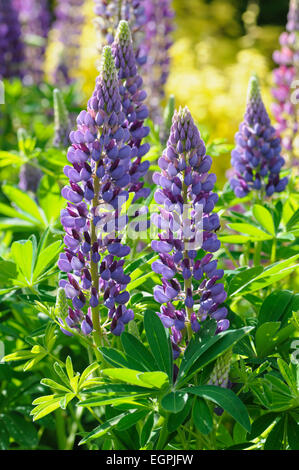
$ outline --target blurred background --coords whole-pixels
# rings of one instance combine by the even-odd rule
[[[272,80],[271,72],[275,65],[272,59],[273,51],[279,48],[279,35],[285,28],[289,4],[289,0],[173,0],[173,7],[175,11],[175,29],[173,33],[173,44],[170,50],[171,61],[170,72],[166,85],[166,94],[163,105],[167,103],[167,98],[171,95],[175,95],[176,105],[187,105],[205,135],[209,134],[210,139],[225,139],[226,143],[233,144],[234,135],[243,116],[249,76],[255,71],[260,77],[265,104],[270,113]],[[80,20],[83,26],[80,28],[78,56],[73,68],[69,71],[74,86],[64,90],[66,103],[70,111],[75,113],[84,107],[93,90],[100,57],[99,39],[95,27],[94,0],[85,0],[80,10]],[[56,67],[61,45],[61,38],[55,28],[49,28],[49,33],[45,40],[45,81],[36,86],[35,94],[41,92],[39,100],[25,101],[26,90],[22,90],[15,84],[8,92],[12,94],[13,110],[13,127],[32,127],[34,132],[41,141],[51,134],[47,119],[51,116],[51,94],[47,92],[47,84],[53,83],[53,71]],[[229,144],[226,150],[215,160],[214,167],[220,183],[224,183],[226,171],[230,166]],[[5,139],[0,139],[1,149],[14,147],[14,136],[6,132]],[[50,13],[50,23],[54,24],[57,7],[55,0],[46,0]]]

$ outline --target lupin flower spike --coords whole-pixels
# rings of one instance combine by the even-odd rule
[[[229,373],[232,355],[232,350],[230,349],[227,351],[217,359],[209,380],[208,384],[218,386],[224,388],[228,387],[229,379]]]
[[[7,2],[7,0],[0,0],[0,79],[16,77],[22,77],[22,63],[24,56],[24,48],[21,36],[21,28],[17,12],[11,2]]]
[[[174,29],[174,13],[171,0],[148,0],[145,4],[146,23],[145,24],[145,38],[143,42],[144,55],[148,56],[144,69],[144,76],[145,88],[150,98],[149,102],[150,114],[151,118],[158,124],[162,125],[161,102],[165,96],[165,86],[169,74],[170,66],[170,57],[169,50],[172,45],[172,39],[171,34]]]
[[[153,181],[161,187],[155,193],[155,202],[162,206],[159,214],[153,214],[152,222],[166,232],[159,233],[159,239],[152,242],[152,249],[159,253],[160,259],[152,263],[152,270],[162,276],[162,286],[156,286],[154,290],[154,299],[162,305],[159,315],[165,327],[171,328],[174,358],[178,357],[181,350],[179,345],[182,341],[184,332],[186,327],[189,340],[193,332],[198,332],[203,322],[208,318],[214,319],[217,326],[217,332],[224,331],[229,327],[226,308],[220,305],[227,299],[223,284],[218,282],[225,272],[217,267],[218,261],[213,259],[213,255],[220,247],[220,243],[215,232],[220,226],[218,214],[211,214],[218,199],[217,194],[212,192],[217,177],[209,172],[212,161],[211,157],[207,156],[204,143],[188,109],[184,108],[174,114],[170,135],[167,146],[158,162],[162,172],[153,173]],[[183,287],[176,277],[177,273],[181,275],[184,281]],[[191,212],[185,213],[186,206]],[[184,233],[187,227],[190,233]]]
[[[269,197],[275,192],[280,192],[284,190],[288,182],[288,177],[280,178],[280,171],[285,162],[281,154],[281,142],[272,125],[262,100],[258,78],[254,74],[250,80],[249,84],[246,113],[237,133],[235,137],[236,147],[232,152],[232,156],[231,163],[235,170],[235,174],[230,183],[237,197],[245,197],[250,191],[255,190],[259,191],[261,198],[264,194]]]
[[[71,164],[65,167],[64,171],[71,183],[62,189],[62,195],[69,201],[66,209],[62,211],[61,220],[66,232],[64,240],[66,247],[65,252],[60,256],[59,267],[62,271],[67,272],[68,280],[62,280],[60,284],[73,304],[69,317],[71,321],[76,327],[81,320],[81,329],[84,334],[90,329],[91,321],[95,330],[100,334],[99,305],[101,299],[108,310],[108,315],[111,320],[111,330],[113,334],[120,335],[124,329],[124,325],[133,318],[133,312],[125,307],[130,297],[126,287],[131,278],[123,272],[124,258],[130,253],[130,248],[122,243],[120,231],[127,225],[127,217],[120,214],[122,207],[128,198],[128,190],[131,180],[129,172],[133,150],[129,144],[131,136],[126,124],[126,120],[119,91],[119,82],[111,47],[107,46],[103,49],[101,69],[94,92],[88,103],[87,111],[82,111],[77,118],[77,130],[70,133],[72,145],[69,149],[67,158]],[[88,313],[84,315],[83,311],[89,305]]]
[[[295,91],[294,86],[295,80],[299,78],[299,0],[290,0],[290,6],[288,16],[288,21],[286,27],[287,31],[283,32],[279,38],[281,49],[277,50],[273,53],[273,60],[278,66],[273,72],[273,79],[275,86],[272,90],[272,95],[277,102],[273,103],[272,109],[276,122],[276,129],[278,134],[282,139],[282,145],[284,149],[289,157],[289,163],[292,163],[292,159],[296,146],[296,141],[299,137],[298,132],[299,132],[298,105],[293,102],[291,98]]]
[[[120,21],[124,20],[129,23],[132,33],[135,50],[135,57],[138,65],[143,65],[146,61],[146,57],[144,54],[144,49],[142,46],[144,34],[141,32],[143,31],[147,20],[145,14],[145,4],[147,0],[121,0],[121,3],[117,0],[94,0],[95,4],[96,25],[104,44],[113,44],[115,32]]]
[[[132,149],[131,155],[132,159],[129,170],[131,181],[130,190],[136,193],[134,198],[134,202],[141,197],[146,198],[150,192],[150,188],[144,188],[141,180],[148,170],[149,166],[149,161],[142,161],[142,157],[146,155],[150,148],[148,143],[142,144],[142,140],[149,134],[150,128],[144,125],[144,121],[148,116],[148,107],[143,103],[146,97],[146,93],[142,88],[143,81],[141,77],[137,72],[137,68],[130,29],[127,21],[122,20],[119,24],[117,30],[114,43],[112,45],[112,49],[119,78],[120,84],[120,91],[123,109],[126,116],[126,126],[130,133],[130,145]]]
[[[54,109],[54,113],[55,133],[53,144],[54,147],[66,147],[69,143],[69,135],[71,128],[70,120],[69,116],[62,94],[60,90],[56,88],[53,92]]]

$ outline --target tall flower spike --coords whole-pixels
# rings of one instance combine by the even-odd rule
[[[299,80],[299,0],[290,0],[290,7],[288,15],[288,21],[286,27],[287,31],[282,33],[279,40],[281,47],[280,51],[276,50],[273,55],[273,60],[278,66],[273,72],[273,79],[275,86],[272,90],[272,95],[276,101],[273,103],[272,110],[276,120],[276,129],[278,134],[282,139],[282,145],[288,157],[290,163],[292,163],[293,155],[299,147],[298,138],[299,140],[299,107],[291,98],[295,91],[294,88],[295,79]],[[297,101],[299,98],[299,93],[297,97]]]
[[[69,143],[69,135],[71,128],[70,120],[69,116],[62,94],[60,90],[56,88],[53,92],[54,109],[54,113],[55,133],[53,144],[54,147],[66,147]]]
[[[7,0],[0,0],[0,79],[7,78],[18,77],[22,77],[22,63],[24,56],[24,50],[23,43],[21,39],[21,29],[18,15],[11,2],[7,2]]]
[[[280,178],[280,171],[285,162],[281,155],[281,143],[280,138],[276,136],[275,130],[271,123],[268,115],[262,100],[258,78],[254,74],[251,78],[249,83],[247,105],[244,121],[240,124],[239,129],[235,136],[236,146],[231,155],[232,156],[231,163],[235,170],[235,174],[230,183],[237,197],[244,197],[252,190],[260,191],[261,198],[264,194],[269,197],[275,192],[280,192],[284,190],[288,182],[288,177]]]
[[[51,19],[50,13],[47,0],[12,0],[12,2],[19,14],[20,21],[22,26],[22,35],[26,42],[25,53],[25,70],[24,72],[26,83],[32,82],[37,83],[41,82],[43,77],[44,63],[44,59]]]
[[[137,68],[130,29],[127,21],[120,21],[112,48],[120,83],[120,91],[123,109],[126,116],[125,124],[130,133],[130,145],[132,149],[131,156],[132,158],[129,171],[131,180],[130,191],[135,192],[135,201],[141,197],[147,197],[150,192],[150,188],[144,188],[141,180],[148,170],[149,166],[149,161],[142,161],[142,157],[146,155],[150,148],[149,143],[142,143],[143,138],[147,136],[149,132],[150,128],[144,125],[144,121],[148,116],[148,107],[143,103],[146,97],[146,92],[142,89],[143,81],[137,72]]]
[[[132,32],[135,49],[135,55],[138,65],[142,65],[146,62],[146,58],[142,44],[144,35],[142,31],[146,22],[145,9],[145,4],[147,0],[121,0],[120,2],[117,0],[94,0],[95,4],[96,25],[101,37],[101,42],[105,44],[113,44],[115,32],[120,21],[124,20],[128,21]]]
[[[152,270],[162,276],[162,286],[156,286],[154,290],[155,301],[162,303],[159,315],[165,327],[171,328],[174,357],[180,355],[180,347],[186,327],[189,340],[193,332],[198,332],[206,318],[214,319],[217,326],[217,332],[225,330],[229,327],[226,308],[220,305],[227,299],[223,284],[219,282],[225,272],[217,268],[218,261],[212,256],[220,247],[220,243],[215,232],[220,226],[218,214],[211,214],[218,199],[217,194],[212,192],[217,177],[209,172],[212,162],[211,157],[207,155],[203,141],[188,109],[184,108],[174,114],[170,135],[167,146],[158,162],[162,172],[153,173],[153,181],[161,187],[155,192],[155,202],[161,206],[160,213],[153,215],[152,222],[162,231],[152,243],[153,250],[159,253],[160,259],[152,264]],[[183,279],[183,285],[179,279]]]
[[[152,119],[159,124],[162,124],[161,103],[165,96],[165,85],[169,74],[170,64],[170,59],[169,50],[172,44],[172,39],[171,34],[174,29],[174,12],[171,5],[171,0],[147,0],[145,6],[146,21],[145,26],[145,38],[143,42],[144,53],[147,57],[147,61],[144,67],[144,71],[143,75],[145,84],[145,88],[150,98],[149,101],[150,114]]]
[[[77,119],[77,130],[70,133],[71,145],[67,157],[72,166],[66,165],[64,172],[70,181],[69,185],[63,188],[62,194],[69,202],[61,214],[61,220],[66,232],[64,240],[66,247],[65,252],[60,256],[59,267],[62,271],[67,272],[68,280],[63,280],[59,283],[65,290],[67,297],[72,300],[73,306],[70,313],[70,322],[76,329],[81,321],[81,330],[85,335],[90,329],[92,324],[95,330],[100,332],[99,305],[101,301],[107,308],[113,334],[120,335],[124,329],[124,325],[133,318],[133,312],[125,307],[130,297],[126,287],[131,278],[123,272],[124,258],[130,253],[130,248],[122,243],[121,230],[127,225],[127,217],[121,214],[122,207],[128,199],[128,190],[130,183],[130,175],[129,170],[133,151],[129,144],[130,134],[125,125],[125,116],[122,107],[118,78],[113,55],[110,47],[106,46],[103,51],[100,74],[97,79],[94,93],[88,102],[87,111],[81,111]]]

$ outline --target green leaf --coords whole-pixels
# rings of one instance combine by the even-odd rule
[[[160,389],[164,384],[168,382],[166,373],[160,372],[142,372],[130,369],[105,369],[101,372],[111,378],[120,380],[129,383],[133,385],[138,385],[143,387]]]
[[[149,414],[142,427],[141,433],[140,436],[140,447],[144,447],[147,443],[150,438],[151,434],[154,424],[154,412],[153,412]]]
[[[129,333],[125,332],[121,336],[121,340],[125,351],[128,357],[133,357],[137,358],[139,364],[140,364],[141,368],[140,370],[148,371],[152,371],[159,370],[158,365],[157,365],[153,355],[151,353],[136,337]]]
[[[61,195],[61,191],[59,186],[53,177],[46,175],[41,179],[38,190],[38,198],[40,205],[43,210],[48,221],[49,225],[54,225],[59,218],[61,209],[64,207],[65,202]]]
[[[296,269],[298,265],[291,266],[293,262],[295,262],[298,258],[297,254],[286,260],[275,263],[269,267],[265,268],[263,272],[236,290],[231,296],[240,295],[240,294],[244,295],[248,293],[256,291],[268,286],[282,279],[287,276]]]
[[[251,240],[249,236],[239,235],[219,235],[219,239],[222,243],[237,244],[244,244]]]
[[[15,242],[13,243],[11,249],[11,255],[13,259],[22,273],[28,285],[31,285],[32,272],[33,254],[33,245],[31,240]]]
[[[289,446],[290,446],[292,450],[299,450],[299,428],[298,424],[289,413],[288,415],[287,420],[287,433]]]
[[[72,391],[70,389],[52,380],[52,379],[45,378],[41,380],[41,384],[52,388],[56,390],[60,390],[68,393],[68,392]]]
[[[42,250],[38,257],[36,265],[34,269],[33,276],[33,281],[36,282],[41,274],[45,272],[49,265],[57,261],[57,257],[61,249],[61,241],[57,241]]]
[[[246,430],[250,433],[251,427],[250,422],[247,410],[241,400],[231,390],[210,385],[206,385],[202,386],[194,386],[181,390],[192,394],[213,402],[222,408],[228,413]]]
[[[243,271],[238,273],[234,276],[229,284],[228,295],[229,296],[230,296],[235,292],[241,288],[245,284],[246,284],[257,276],[263,272],[263,267],[261,266],[251,268],[247,268]]]
[[[192,405],[192,401],[190,397],[189,398],[183,409],[179,412],[174,414],[174,413],[169,416],[169,419],[167,424],[167,428],[170,433],[171,433],[177,430],[184,422],[188,417],[191,410]]]
[[[79,390],[84,387],[85,382],[93,372],[99,368],[99,364],[95,362],[91,364],[83,371],[80,378],[78,388],[79,386]]]
[[[23,212],[31,217],[32,221],[37,222],[45,228],[46,224],[37,204],[36,204],[34,200],[21,190],[9,185],[2,186],[2,190],[7,197]]]
[[[274,238],[275,235],[275,228],[273,219],[271,214],[270,211],[263,206],[257,204],[253,206],[253,214],[256,219],[264,229],[268,231]]]
[[[22,446],[28,449],[34,449],[38,444],[38,436],[37,431],[35,427],[32,423],[27,421],[24,417],[16,413],[10,413],[2,416],[2,420],[9,434],[16,442]]]
[[[268,354],[269,346],[271,351],[271,347],[275,341],[275,335],[279,329],[281,324],[280,322],[265,322],[257,329],[255,339],[256,337],[256,345],[257,353],[259,357],[263,357]]]
[[[237,330],[228,330],[213,337],[204,342],[192,343],[187,348],[178,373],[177,382],[178,387],[185,383],[198,371],[213,361],[247,334],[254,328],[252,327],[244,327]]]
[[[247,438],[249,440],[253,440],[262,435],[272,424],[278,415],[274,413],[266,413],[259,417],[254,421],[252,425],[252,429],[250,433],[248,433]]]
[[[172,413],[177,413],[183,410],[188,398],[188,394],[176,391],[169,393],[162,398],[161,403],[162,407],[167,411],[171,412]]]
[[[283,446],[284,424],[284,420],[285,419],[281,418],[272,429],[267,438],[264,446],[264,450],[281,450]]]
[[[114,406],[125,404],[129,404],[131,409],[137,406],[144,406],[138,403],[138,401],[139,395],[129,395],[131,396],[113,397],[94,397],[83,400],[78,403],[79,406],[95,407],[111,405]]]
[[[126,416],[121,419],[118,423],[116,427],[117,431],[124,431],[135,425],[136,423],[147,416],[148,412],[148,410],[132,410],[132,412]]]
[[[294,396],[295,396],[299,395],[299,392],[297,388],[296,376],[293,375],[293,371],[292,370],[285,361],[278,357],[277,362],[281,374],[288,385],[294,394]]]
[[[85,444],[87,442],[94,439],[101,437],[114,428],[119,422],[122,419],[130,413],[131,412],[125,412],[110,419],[106,421],[102,424],[98,426],[92,431],[85,436],[79,443],[79,445]]]
[[[291,291],[283,290],[285,291],[275,291],[270,294],[264,301],[261,307],[258,317],[259,325],[268,321],[277,321],[282,319],[291,309],[293,299],[294,295]]]
[[[198,431],[205,435],[210,433],[213,427],[213,419],[209,408],[207,404],[203,398],[197,397],[194,401],[193,411],[192,412],[192,416],[194,424]]]
[[[244,233],[250,236],[250,240],[254,241],[258,241],[269,240],[273,238],[273,236],[268,234],[265,232],[252,225],[243,223],[232,223],[228,225],[231,229],[239,232]]]
[[[144,315],[144,326],[147,338],[150,348],[155,360],[161,371],[165,372],[168,376],[170,381],[172,381],[173,370],[173,366],[172,351],[169,339],[169,335],[162,323],[160,319],[157,314],[151,311],[147,310]]]

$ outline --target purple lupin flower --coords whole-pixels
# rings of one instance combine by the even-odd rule
[[[11,2],[7,2],[7,0],[0,0],[0,79],[16,77],[22,77],[22,63],[24,56],[24,48],[21,36],[21,29],[18,15],[16,10],[13,6]]]
[[[43,73],[44,58],[49,30],[50,28],[51,17],[47,0],[13,0],[13,4],[15,8],[19,13],[19,16],[22,27],[22,34],[23,38],[26,43],[25,52],[25,65],[24,78],[27,83],[33,82],[38,83],[42,80],[44,71]]]
[[[143,76],[145,84],[145,88],[150,98],[148,102],[151,118],[156,122],[161,124],[161,102],[165,96],[165,85],[169,74],[170,64],[170,59],[169,50],[172,44],[172,39],[171,34],[174,29],[174,12],[171,5],[171,0],[147,0],[145,3],[145,10],[146,22],[144,27],[145,35],[142,46],[144,51],[143,55],[148,57],[144,68]]]
[[[146,22],[145,9],[145,4],[147,0],[123,0],[120,2],[117,0],[94,0],[95,4],[96,25],[105,43],[112,44],[114,40],[115,32],[120,21],[125,19],[129,24],[133,39],[136,59],[139,65],[143,65],[146,61],[146,57],[144,54],[144,49],[142,46],[142,42],[144,35],[143,30]]]
[[[52,29],[56,30],[57,37],[61,47],[59,54],[58,64],[54,72],[54,80],[57,85],[61,86],[72,83],[71,72],[72,70],[76,69],[79,59],[79,39],[81,34],[84,21],[84,17],[82,13],[82,8],[84,0],[58,0],[55,11],[56,19]]]
[[[110,47],[106,46],[103,51],[101,70],[96,82],[94,93],[88,103],[87,111],[82,111],[77,118],[77,130],[71,132],[70,137],[72,144],[68,151],[67,157],[71,165],[65,166],[64,171],[71,182],[62,189],[62,194],[69,202],[61,214],[61,221],[66,233],[64,240],[66,246],[65,251],[60,257],[58,265],[61,270],[67,273],[68,280],[63,280],[60,284],[65,290],[67,298],[72,299],[73,310],[76,314],[76,320],[83,318],[83,311],[88,305],[91,309],[91,320],[95,328],[99,327],[99,305],[101,301],[108,310],[108,315],[111,320],[111,331],[116,335],[121,334],[125,326],[133,317],[133,312],[125,307],[130,297],[126,287],[130,280],[129,276],[124,273],[124,258],[130,253],[130,248],[122,243],[121,230],[127,225],[127,217],[120,214],[122,207],[128,198],[128,188],[130,184],[130,166],[133,150],[129,143],[131,137],[125,123],[126,119],[119,91],[119,83],[113,55]],[[83,332],[87,332],[91,322],[86,319]]]
[[[236,147],[232,152],[232,156],[231,163],[234,168],[235,174],[230,183],[237,197],[245,197],[251,190],[256,190],[269,197],[275,192],[280,192],[284,190],[288,182],[288,177],[280,178],[280,172],[285,162],[284,158],[281,155],[281,140],[277,136],[274,128],[271,124],[270,120],[262,100],[258,78],[256,76],[252,76],[249,84],[247,106],[244,118],[235,137]]]
[[[287,154],[291,157],[295,146],[295,140],[298,136],[299,125],[298,124],[298,106],[292,101],[291,97],[294,93],[295,81],[299,79],[299,52],[298,48],[299,20],[299,0],[290,0],[290,7],[288,15],[288,21],[286,27],[287,31],[281,34],[279,39],[281,47],[280,51],[276,50],[273,54],[273,60],[278,66],[273,72],[273,79],[275,86],[272,90],[272,95],[277,102],[273,103],[272,110],[276,120],[276,129],[278,134],[282,139],[282,145]],[[295,98],[299,100],[299,95]]]
[[[219,280],[223,277],[224,271],[219,269],[213,255],[220,247],[220,243],[215,232],[220,226],[218,215],[211,213],[218,198],[217,194],[212,192],[217,177],[209,171],[213,160],[206,153],[204,143],[188,109],[184,108],[174,114],[168,145],[158,163],[162,171],[154,173],[153,180],[159,187],[155,194],[155,202],[161,206],[160,212],[153,215],[152,222],[162,231],[152,243],[153,250],[159,253],[159,259],[152,264],[152,270],[162,276],[162,284],[154,288],[154,299],[161,304],[159,316],[166,328],[171,328],[174,358],[179,356],[180,350],[179,345],[186,327],[189,340],[193,330],[196,333],[207,318],[216,319],[218,332],[228,328],[227,311],[221,304],[225,301],[226,295],[223,284]],[[183,287],[177,277],[177,273],[184,279]]]
[[[142,144],[142,140],[149,134],[150,128],[144,125],[144,121],[148,116],[148,109],[144,102],[147,95],[142,87],[143,81],[141,77],[137,72],[137,67],[129,25],[127,21],[122,20],[119,24],[112,47],[112,51],[114,56],[120,83],[120,91],[123,109],[126,116],[126,128],[130,133],[131,158],[132,158],[129,171],[131,184],[130,185],[130,191],[135,193],[134,202],[141,197],[146,198],[150,192],[150,188],[144,188],[141,180],[148,170],[149,166],[149,162],[142,159],[150,149],[150,145],[147,143]]]

